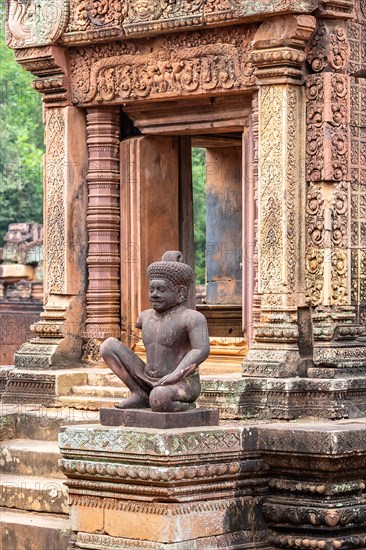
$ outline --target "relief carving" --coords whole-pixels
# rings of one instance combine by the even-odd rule
[[[121,27],[123,20],[123,16],[125,8],[123,0],[78,0],[71,2],[70,11],[70,20],[66,32],[70,32],[83,31],[93,29],[99,30],[104,27]]]
[[[282,211],[282,204],[281,181],[283,177],[281,168],[282,156],[282,147],[284,132],[281,115],[283,110],[284,96],[282,86],[261,86],[260,91],[260,128],[261,144],[271,143],[272,145],[259,153],[259,206],[260,212],[267,212],[260,226],[260,254],[259,261],[260,293],[282,292],[282,264],[283,260]]]
[[[324,238],[324,200],[320,189],[311,183],[310,183],[307,194],[306,215],[306,223],[308,239],[312,246],[321,246]]]
[[[206,0],[174,0],[150,0],[149,2],[145,0],[126,0],[125,13],[125,18],[123,26],[127,35],[130,34],[162,29],[162,27],[174,29],[179,21],[179,26],[191,26],[203,23],[203,7]]]
[[[333,305],[348,305],[349,301],[348,294],[348,256],[346,250],[338,249],[333,251],[332,250],[331,258],[332,280],[332,301]]]
[[[55,108],[46,111],[46,147],[47,155],[45,175],[46,183],[46,239],[47,246],[45,250],[46,260],[46,288],[48,293],[61,293],[65,292],[65,256],[66,252],[65,233],[65,221],[64,170],[66,166],[65,151],[65,122],[62,108]]]
[[[323,300],[324,270],[324,252],[325,251],[313,248],[307,250],[306,261],[306,296],[308,304],[314,306],[322,304]]]
[[[7,9],[7,43],[10,48],[22,48],[35,45],[39,46],[53,43],[59,38],[65,28],[68,16],[68,2],[64,0],[10,0]]]
[[[331,70],[335,72],[343,72],[346,70],[350,55],[350,48],[344,28],[337,21],[337,24],[320,22],[315,34],[310,42],[307,51],[307,59],[311,66],[314,72],[320,72],[324,70]]]
[[[306,86],[307,108],[307,140],[306,144],[307,180],[313,182],[349,180],[349,151],[350,147],[349,118],[349,78],[345,75],[325,73],[321,75],[310,75],[307,79]]]
[[[150,98],[173,95],[173,96],[196,93],[217,93],[227,90],[239,90],[254,86],[253,67],[249,61],[250,43],[257,27],[251,27],[244,29],[221,30],[219,43],[217,32],[198,32],[166,38],[154,39],[152,46],[143,46],[139,49],[132,43],[126,42],[122,44],[117,43],[86,49],[76,49],[72,51],[70,61],[74,103],[108,102]]]

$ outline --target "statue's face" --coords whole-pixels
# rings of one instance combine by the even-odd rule
[[[180,294],[181,294],[179,290],[172,290],[165,280],[161,279],[154,279],[149,282],[149,300],[154,310],[158,312],[163,312],[176,306],[180,301]]]

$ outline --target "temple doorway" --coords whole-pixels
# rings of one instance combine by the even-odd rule
[[[201,111],[195,108],[196,122],[188,128],[184,120],[185,105],[176,110],[170,106],[166,112],[161,105],[156,106],[158,113],[151,107],[148,113],[129,109],[125,116],[132,124],[125,124],[120,153],[121,181],[121,279],[126,285],[121,290],[122,334],[133,341],[135,320],[139,311],[148,307],[147,294],[146,266],[170,249],[181,249],[187,263],[196,268],[196,289],[191,289],[190,306],[195,307],[205,315],[208,321],[212,354],[223,363],[240,366],[251,338],[254,279],[254,266],[251,254],[255,247],[254,214],[253,145],[250,102],[239,109],[233,98],[230,105],[214,105],[208,100],[203,101]],[[201,164],[201,189],[197,187],[195,165],[198,150]]]

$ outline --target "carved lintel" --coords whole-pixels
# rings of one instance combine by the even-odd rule
[[[94,48],[72,49],[70,53],[70,65],[73,100],[74,104],[108,104],[156,99],[176,99],[182,97],[217,95],[224,93],[237,93],[254,87],[255,82],[252,65],[249,60],[250,44],[258,26],[247,27],[216,30],[177,34],[173,36],[157,38],[150,42],[142,42],[138,47],[134,41],[116,42]]]

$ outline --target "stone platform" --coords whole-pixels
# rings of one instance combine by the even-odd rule
[[[67,475],[70,500],[71,529],[75,532],[76,548],[141,548],[183,550],[221,548],[269,548],[266,542],[266,529],[261,510],[266,489],[266,480],[263,476],[264,465],[256,448],[256,429],[229,426],[167,430],[95,426],[65,427],[58,436],[62,456],[61,469]]]
[[[129,409],[107,408],[102,408],[100,412],[100,420],[102,425],[107,426],[116,426],[135,427],[165,429],[173,429],[200,426],[218,426],[219,420],[219,411],[212,409],[193,409],[178,413],[162,412],[155,412],[150,409]]]
[[[62,456],[61,468],[68,479],[71,525],[74,549],[117,548],[163,550],[243,550],[289,548],[326,550],[366,548],[366,494],[365,489],[366,425],[363,419],[355,421],[277,423],[258,423],[254,425],[224,425],[217,427],[163,430],[92,425],[64,427],[58,439]]]

